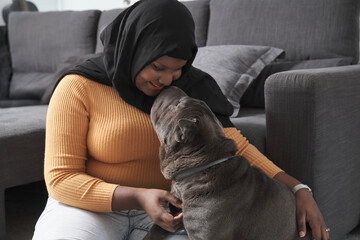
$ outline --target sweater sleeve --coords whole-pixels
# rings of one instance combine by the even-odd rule
[[[91,176],[86,173],[87,149],[87,135],[89,124],[89,105],[87,102],[85,83],[78,75],[67,75],[58,85],[50,101],[47,115],[46,130],[46,140],[45,155],[44,174],[47,187],[50,196],[59,201],[68,205],[88,210],[102,212],[110,212],[113,193],[117,185],[104,182],[100,179]]]
[[[250,144],[248,140],[240,133],[240,131],[235,128],[231,127],[233,128],[224,128],[225,133],[227,137],[233,140],[236,144],[238,148],[238,150],[237,155],[241,156],[248,160],[250,164],[264,171],[268,176],[272,178],[278,173],[283,171],[278,167],[258,150],[255,146]]]

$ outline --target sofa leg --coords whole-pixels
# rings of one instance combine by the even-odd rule
[[[5,211],[5,189],[0,189],[0,240],[5,240],[6,238],[6,234]]]

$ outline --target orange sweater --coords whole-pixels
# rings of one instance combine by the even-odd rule
[[[45,178],[49,194],[55,199],[69,205],[93,211],[110,212],[113,193],[117,185],[150,188],[170,189],[170,182],[163,177],[160,171],[158,153],[159,143],[155,132],[152,126],[149,115],[124,102],[113,88],[87,79],[78,75],[67,75],[59,84],[54,93],[50,102],[47,116],[46,135],[45,164],[44,168]],[[239,131],[234,128],[226,128],[225,132],[228,137],[234,139],[237,144],[239,150],[238,154],[244,156],[252,164],[264,170],[268,175],[272,177],[281,171],[242,136]]]

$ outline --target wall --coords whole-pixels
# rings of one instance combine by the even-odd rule
[[[2,11],[3,7],[12,2],[10,1],[12,0],[0,0],[0,11],[1,9],[0,16],[1,14],[0,21],[0,26],[5,25],[4,21],[2,17]]]

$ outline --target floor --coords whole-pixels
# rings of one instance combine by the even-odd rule
[[[32,236],[36,222],[42,211],[45,206],[47,198],[47,193],[44,182],[42,181],[30,184],[7,189],[5,194],[6,206],[7,236],[6,240],[30,240]],[[360,227],[355,229],[352,234],[343,240],[360,240]]]
[[[42,181],[26,185],[24,185],[7,189],[5,193],[6,215],[6,231],[7,235],[6,240],[28,240],[32,239],[32,236],[36,222],[46,204],[48,194],[47,193],[44,182]]]

